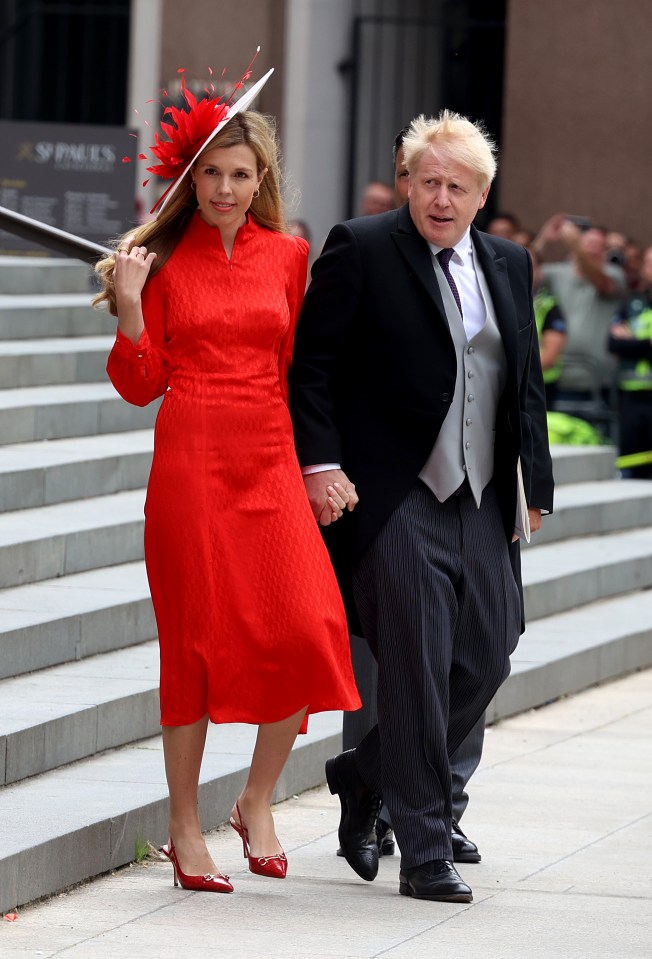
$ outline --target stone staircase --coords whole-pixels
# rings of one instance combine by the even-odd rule
[[[69,260],[0,259],[0,832],[0,911],[5,911],[133,860],[137,840],[165,841],[166,793],[158,721],[156,632],[142,559],[143,501],[152,448],[153,409],[130,408],[113,391],[103,371],[115,328],[112,318],[90,308],[89,269]],[[557,449],[554,453],[557,484],[556,510],[533,545],[524,550],[523,575],[529,626],[513,658],[513,671],[490,707],[491,722],[652,662],[652,483],[615,480],[613,449]],[[225,821],[245,776],[256,730],[246,726],[211,727],[202,774],[200,805],[206,829]],[[326,713],[312,718],[308,735],[300,738],[277,789],[278,800],[323,781],[323,761],[339,747],[340,716]]]

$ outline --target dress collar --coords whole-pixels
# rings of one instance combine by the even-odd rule
[[[218,227],[214,227],[208,224],[200,215],[197,209],[191,219],[187,229],[188,235],[197,242],[205,244],[210,247],[221,240]],[[247,214],[246,222],[238,230],[236,237],[236,242],[240,245],[247,242],[257,234],[260,228],[251,215]]]

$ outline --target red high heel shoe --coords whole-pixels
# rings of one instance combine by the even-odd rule
[[[173,880],[175,887],[179,885],[186,890],[222,893],[232,893],[234,886],[229,882],[229,877],[220,873],[216,874],[206,874],[202,876],[195,876],[187,875],[181,870],[173,843],[170,838],[169,847],[163,846],[159,850],[173,863],[174,876]]]
[[[232,816],[229,821],[232,828],[238,833],[242,840],[244,857],[249,860],[249,869],[252,873],[271,878],[285,879],[287,872],[287,858],[284,852],[274,855],[262,857],[255,857],[251,855],[249,845],[248,832],[243,823],[238,801],[236,801],[235,806],[239,822],[235,821]]]

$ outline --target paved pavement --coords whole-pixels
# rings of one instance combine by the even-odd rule
[[[483,863],[459,868],[474,889],[475,903],[466,906],[419,902],[398,895],[398,857],[381,859],[379,876],[372,885],[359,880],[335,854],[339,805],[323,786],[277,806],[276,827],[289,855],[290,873],[284,882],[262,879],[245,871],[237,835],[225,827],[210,834],[209,844],[216,862],[230,875],[237,889],[231,896],[190,893],[173,887],[171,865],[159,861],[132,866],[43,902],[21,909],[15,922],[0,921],[0,956],[4,959],[63,956],[67,959],[138,959],[145,954],[167,959],[211,955],[247,959],[493,959],[651,959],[652,948],[652,669],[501,722],[487,731],[484,759],[472,782],[472,800],[463,825],[482,850]]]

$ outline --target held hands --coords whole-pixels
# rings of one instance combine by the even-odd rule
[[[354,485],[341,469],[333,469],[307,474],[303,477],[309,501],[316,520],[323,526],[328,526],[343,516],[344,510],[353,511],[359,500]]]

